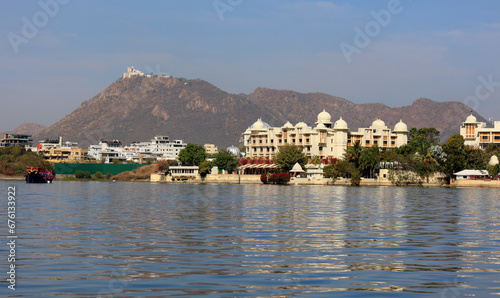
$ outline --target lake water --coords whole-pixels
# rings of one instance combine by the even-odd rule
[[[94,182],[57,182],[45,185],[0,181],[3,192],[0,203],[3,226],[1,235],[7,235],[7,187],[16,186],[16,292],[7,288],[8,255],[7,236],[3,236],[5,244],[0,246],[1,271],[0,294],[21,297],[65,296],[70,297],[131,297],[135,296],[172,297],[400,297],[497,297],[500,293],[500,189],[403,188],[379,187],[233,185],[207,185]]]

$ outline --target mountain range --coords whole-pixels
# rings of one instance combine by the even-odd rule
[[[258,88],[250,94],[231,94],[203,80],[156,76],[133,76],[118,79],[99,94],[84,102],[74,111],[56,123],[34,135],[34,140],[56,139],[61,135],[65,140],[78,142],[81,147],[99,143],[101,139],[111,140],[116,139],[125,144],[140,141],[148,141],[156,135],[168,135],[172,139],[181,139],[187,142],[202,144],[211,142],[222,148],[239,144],[241,134],[259,118],[273,126],[282,126],[287,120],[294,124],[302,120],[313,127],[318,113],[325,110],[332,115],[332,123],[341,117],[348,123],[350,130],[368,126],[375,120],[381,118],[391,130],[400,119],[409,127],[433,127],[441,131],[441,141],[445,141],[453,134],[459,132],[459,126],[471,112],[471,108],[460,102],[438,102],[425,98],[417,99],[412,105],[392,108],[380,103],[356,104],[345,99],[322,93],[302,93],[289,90],[277,90],[265,88]],[[486,121],[483,117],[472,111],[479,121]]]

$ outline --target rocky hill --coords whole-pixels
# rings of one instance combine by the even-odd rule
[[[15,128],[14,130],[10,131],[0,131],[0,136],[2,136],[6,133],[16,134],[20,134],[35,135],[47,128],[46,126],[40,124],[34,123],[22,123],[22,124]]]
[[[272,125],[281,126],[288,120],[294,124],[300,121],[313,125],[319,112],[324,109],[331,114],[333,122],[341,116],[347,121],[351,130],[368,126],[377,118],[384,120],[387,126],[391,128],[401,119],[410,127],[434,127],[441,131],[441,139],[445,140],[454,133],[458,132],[460,123],[470,114],[470,108],[459,102],[436,102],[429,99],[418,99],[410,106],[391,108],[382,104],[355,104],[345,99],[321,93],[301,93],[292,91],[258,88],[251,94],[230,94],[201,79],[189,80],[183,78],[135,76],[131,78],[120,78],[95,97],[82,103],[80,107],[63,119],[34,136],[35,141],[47,138],[54,139],[60,136],[69,141],[77,141],[82,146],[98,143],[100,139],[117,139],[126,144],[136,141],[147,141],[156,135],[167,135],[174,139],[182,139],[187,142],[202,144],[213,143],[223,148],[232,145],[238,145],[241,133],[259,118]],[[484,121],[483,117],[474,112],[480,121]]]
[[[444,142],[452,135],[459,132],[460,125],[471,113],[471,108],[461,102],[438,102],[424,98],[417,99],[412,105],[392,108],[380,103],[356,104],[345,99],[322,93],[300,93],[292,91],[257,88],[252,94],[248,95],[249,100],[256,105],[265,106],[272,111],[273,118],[268,123],[274,125],[281,125],[288,120],[294,124],[302,120],[311,126],[316,120],[317,114],[324,109],[331,114],[333,122],[341,117],[347,122],[351,131],[361,127],[367,127],[378,118],[382,119],[389,128],[393,129],[395,124],[401,120],[406,123],[408,127],[433,127],[441,132],[440,138]],[[478,121],[486,122],[485,118],[473,111],[472,113],[477,117]]]
[[[11,133],[16,134],[23,134],[34,135],[39,133],[48,127],[45,126],[40,124],[34,123],[23,123],[14,129]]]

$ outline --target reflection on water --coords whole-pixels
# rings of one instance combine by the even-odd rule
[[[359,188],[339,187],[245,185],[163,185],[142,183],[60,182],[49,185],[33,185],[18,183],[18,257],[19,278],[16,293],[17,297],[42,296],[151,296],[265,297],[274,296],[383,296],[401,291],[410,296],[453,297],[476,295],[482,297],[500,293],[500,220],[499,189],[467,189],[363,187]],[[7,293],[7,282],[2,279],[0,294]],[[4,189],[13,183],[0,182]],[[0,253],[7,254],[6,248],[2,247]]]

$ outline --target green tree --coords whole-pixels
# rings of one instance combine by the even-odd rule
[[[379,146],[372,146],[374,147],[366,148],[361,152],[359,160],[359,168],[361,172],[363,172],[369,176],[372,177],[374,176],[374,171],[379,167],[380,161],[380,151],[378,147]]]
[[[491,179],[495,180],[497,177],[500,171],[500,164],[495,164],[497,165],[488,165],[486,168],[489,174]]]
[[[340,177],[347,178],[350,174],[352,166],[351,165],[347,160],[343,159],[344,160],[340,160],[334,165],[337,172],[338,172],[337,177]]]
[[[385,150],[381,152],[380,156],[380,160],[384,162],[389,162],[393,161],[397,159],[399,155],[398,150],[400,148],[390,148],[392,149]]]
[[[351,177],[350,181],[352,186],[359,186],[360,184],[362,175],[361,171],[352,164],[350,164],[350,168],[349,169]]]
[[[359,166],[361,154],[363,150],[359,141],[356,141],[354,145],[348,147],[344,155],[345,155],[345,159],[350,163],[354,164],[355,168],[359,168]]]
[[[419,152],[418,153],[425,156],[428,152],[428,149],[432,146],[439,144],[439,132],[434,128],[422,128],[418,129],[414,127],[410,129],[409,136],[409,141],[406,145],[399,147],[399,153],[406,155]]]
[[[486,165],[489,160],[487,156],[484,151],[478,148],[476,149],[469,147],[465,147],[464,150],[465,150],[466,158],[466,164],[465,168],[470,169],[482,170],[485,169]]]
[[[103,174],[101,174],[103,173],[99,171],[97,172],[93,175],[93,177],[94,179],[101,180],[105,178]]]
[[[485,152],[490,158],[493,155],[498,155],[500,153],[500,149],[499,146],[493,143],[489,143],[485,151]]]
[[[422,137],[426,139],[429,144],[434,145],[438,144],[439,142],[439,135],[440,133],[437,129],[433,128],[420,128],[418,129],[414,127],[412,127],[409,132],[409,138],[410,142],[414,139],[420,137]]]
[[[7,147],[5,148],[0,148],[0,174],[11,175],[21,175],[25,171],[26,167],[39,167],[44,168],[51,171],[54,169],[53,164],[45,160],[42,155],[33,152],[27,151],[20,147]]]
[[[452,178],[453,173],[458,172],[462,170],[466,167],[467,161],[464,143],[464,138],[459,134],[455,134],[448,139],[447,143],[443,145],[443,150],[447,155],[446,160],[442,166],[443,171],[446,176],[448,181]]]
[[[323,168],[323,176],[326,178],[331,178],[335,180],[339,175],[339,172],[335,166],[336,165],[328,165]]]
[[[200,176],[204,178],[208,174],[211,172],[212,167],[212,163],[207,160],[206,160],[202,162],[201,162],[199,166],[199,172]]]
[[[87,179],[85,180],[91,179],[91,175],[89,171],[84,171],[79,170],[75,171],[75,178],[80,179]]]
[[[222,150],[217,153],[215,158],[214,163],[219,169],[223,169],[229,172],[231,172],[235,170],[237,166],[238,162],[238,161],[237,157],[236,157],[226,150]]]
[[[195,165],[199,166],[207,157],[207,155],[203,146],[197,145],[196,145],[189,143],[186,147],[179,152],[178,160],[183,164],[188,165]]]
[[[297,162],[303,167],[307,163],[307,158],[303,151],[303,147],[289,144],[281,146],[275,158],[276,163],[281,171],[289,172]]]
[[[430,179],[429,178],[433,173],[437,171],[439,167],[438,164],[437,160],[432,157],[430,153],[424,156],[417,153],[416,152],[416,156],[411,164],[411,168],[413,172],[417,173],[419,177],[423,178],[427,178],[428,181]]]

